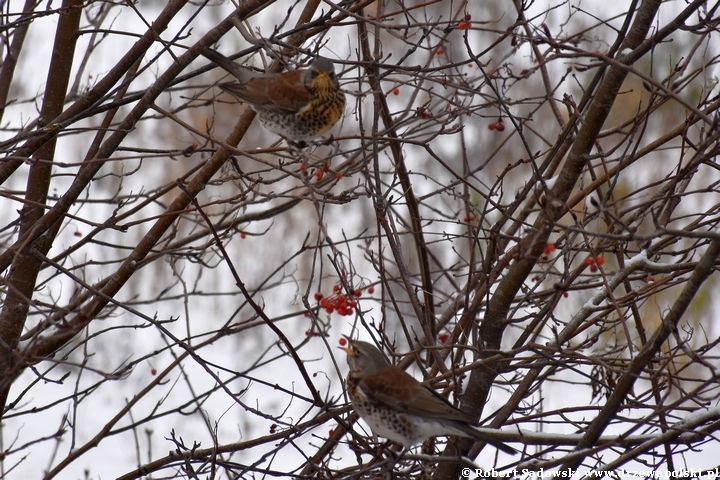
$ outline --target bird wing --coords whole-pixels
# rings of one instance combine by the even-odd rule
[[[449,403],[446,399],[430,388],[419,382],[406,372],[398,367],[393,366],[384,370],[379,374],[365,376],[359,383],[360,387],[371,402],[384,404],[409,414],[431,418],[460,421],[470,423],[475,423],[472,417]]]
[[[232,82],[224,83],[219,85],[223,90],[252,105],[260,107],[264,110],[277,112],[285,114],[294,114],[306,107],[313,97],[311,93],[301,81],[302,71],[294,70],[275,76],[261,74],[250,79],[244,83]]]
[[[248,90],[259,96],[267,99],[263,107],[270,110],[276,110],[285,113],[297,113],[307,106],[314,98],[312,93],[306,86],[304,82],[302,70],[291,70],[277,76],[269,77],[258,77],[246,83]]]
[[[292,70],[279,74],[268,74],[255,72],[248,68],[240,66],[220,53],[210,49],[202,48],[200,53],[233,75],[239,81],[223,83],[219,85],[223,90],[252,105],[256,105],[268,111],[274,111],[286,114],[294,114],[303,109],[314,97],[305,84],[302,70]]]

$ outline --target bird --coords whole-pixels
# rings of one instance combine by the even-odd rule
[[[319,137],[331,129],[338,121],[343,113],[345,105],[345,94],[341,89],[331,60],[321,57],[315,58],[307,69],[300,69],[270,74],[257,72],[239,65],[215,50],[201,48],[200,53],[217,65],[233,75],[239,81],[223,83],[218,86],[249,106],[258,114],[260,123],[269,131],[295,142],[303,143]]]
[[[402,444],[406,449],[430,437],[442,435],[456,435],[486,442],[506,453],[513,455],[517,453],[515,449],[501,442],[494,440],[490,436],[474,427],[475,421],[470,415],[460,410],[434,390],[423,384],[399,367],[388,363],[381,351],[366,341],[348,340],[348,347],[338,347],[347,353],[347,359],[350,369],[347,379],[346,386],[353,407],[360,416],[371,428],[374,434]]]

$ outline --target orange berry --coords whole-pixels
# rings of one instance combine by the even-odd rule
[[[605,262],[605,260],[603,256],[598,256],[596,260],[597,265],[603,265]]]
[[[585,260],[585,265],[590,266],[596,265],[595,264],[595,260],[591,257],[587,257]]]
[[[557,249],[554,243],[550,243],[552,244],[547,244],[544,248],[543,253],[546,255],[548,255]]]
[[[489,124],[488,127],[489,130],[496,130],[497,128],[497,126],[493,123],[491,124]]]
[[[438,47],[435,52],[436,55],[442,55],[444,52],[442,48]]]
[[[316,170],[315,172],[315,176],[316,176],[318,180],[322,179],[324,172],[321,170]]]
[[[398,87],[396,87],[392,89],[392,93],[397,96],[398,94],[399,96],[400,91]]]
[[[300,171],[306,171],[307,167],[308,166],[304,163],[301,163],[299,167]]]
[[[336,179],[338,180],[342,179],[344,175],[341,173],[336,173]]]

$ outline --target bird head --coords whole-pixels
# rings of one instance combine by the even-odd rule
[[[334,90],[339,88],[339,83],[334,70],[334,65],[332,61],[323,57],[319,57],[311,62],[309,69],[305,70],[304,75],[304,83],[312,88],[325,91],[330,90]]]
[[[381,351],[371,344],[367,342],[348,339],[348,347],[338,347],[347,353],[347,361],[350,368],[350,374],[359,377],[376,373],[387,367],[388,363]]]

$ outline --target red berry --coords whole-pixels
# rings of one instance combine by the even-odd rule
[[[563,295],[565,298],[569,297],[569,292],[564,292]]]
[[[595,260],[591,257],[587,257],[585,260],[585,265],[590,266],[596,265],[595,264]]]
[[[353,292],[353,296],[356,297],[356,298],[361,296],[362,295],[362,291],[359,289],[355,289]]]
[[[316,176],[318,180],[322,179],[324,172],[321,170],[316,170],[315,172],[315,176]]]
[[[246,234],[243,232],[241,232],[240,235],[241,239],[245,239],[246,238]]]
[[[347,340],[343,337],[342,336],[339,340],[339,343],[341,346],[345,346],[347,344]]]
[[[449,335],[445,333],[441,334],[439,334],[438,337],[439,340],[443,345],[444,343],[445,345],[449,338]]]
[[[306,164],[302,163],[301,163],[299,167],[300,171],[306,171],[307,168]]]
[[[597,272],[598,270],[598,269],[597,265],[594,264],[590,266],[590,271],[593,272]]]
[[[157,374],[157,370],[154,368],[152,368],[151,371],[151,375],[155,376]]]
[[[597,265],[603,265],[605,262],[605,260],[603,256],[598,256],[596,260]]]
[[[340,286],[338,285],[334,285],[333,288],[333,293],[338,293],[340,290]]]
[[[316,292],[314,295],[315,300],[318,301],[322,300],[323,298],[323,294],[320,292]]]
[[[392,89],[392,93],[395,95],[399,95],[400,91],[399,88],[396,87]]]
[[[373,294],[375,290],[374,286],[369,286],[371,287],[368,287],[367,291],[369,294]]]
[[[548,255],[557,249],[554,243],[550,243],[552,244],[547,244],[544,248],[543,253],[546,255]]]

